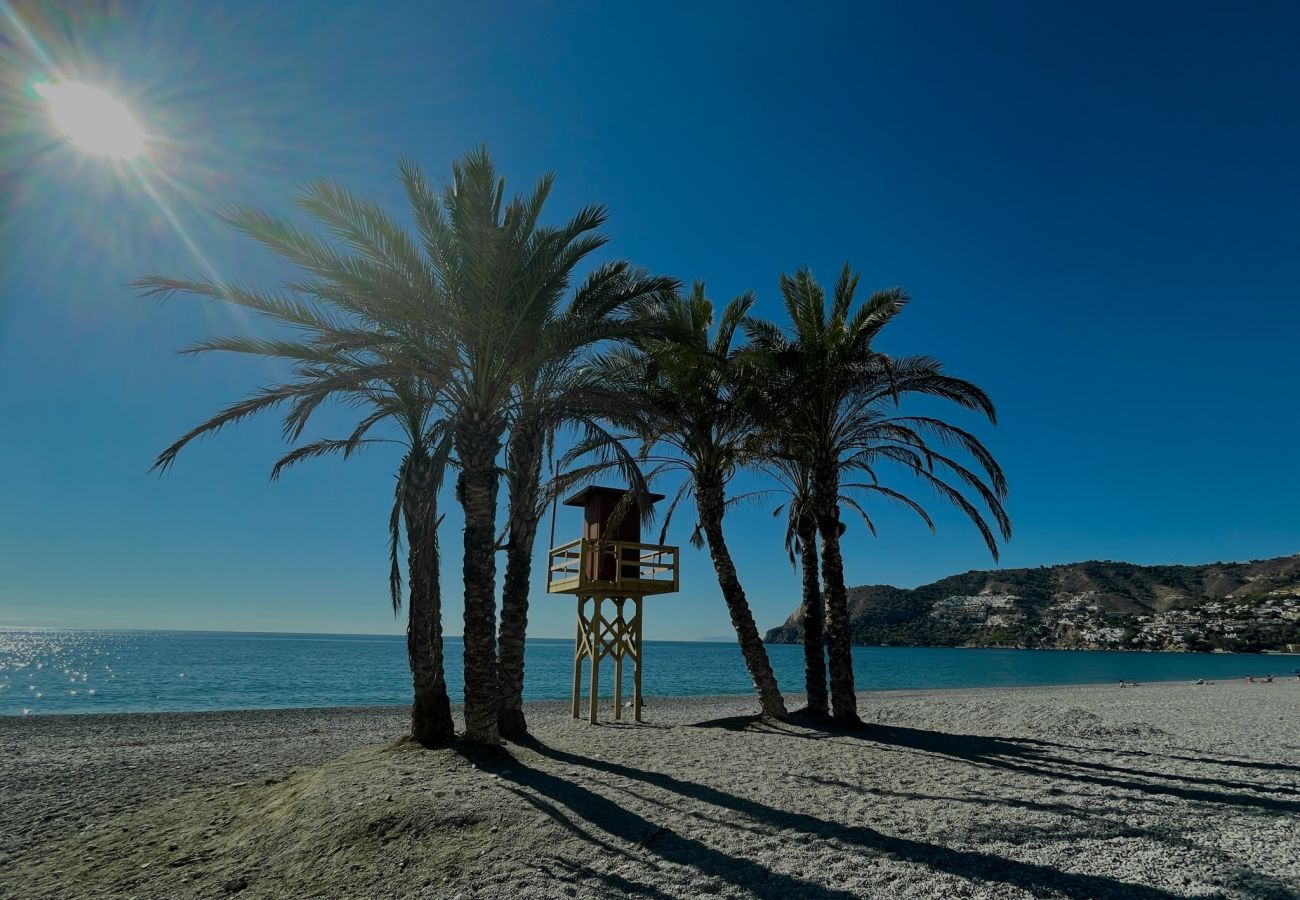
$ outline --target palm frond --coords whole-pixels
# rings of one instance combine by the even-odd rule
[[[808,471],[832,472],[831,480],[817,489],[819,508],[848,508],[857,512],[874,532],[875,526],[862,502],[873,496],[908,507],[933,531],[933,520],[920,504],[884,481],[896,467],[922,480],[973,519],[997,559],[995,530],[962,491],[968,492],[988,509],[988,517],[1004,541],[1012,532],[1003,504],[1007,491],[1006,477],[996,460],[975,434],[934,415],[898,415],[900,407],[911,397],[934,397],[980,413],[996,425],[996,414],[990,397],[974,383],[945,374],[939,360],[923,355],[892,357],[875,349],[875,339],[906,307],[910,298],[900,287],[876,292],[859,304],[855,300],[860,277],[845,265],[829,300],[809,269],[800,269],[779,279],[788,322],[786,329],[752,318],[744,325],[750,344],[752,390],[746,396],[761,427],[746,449],[764,461],[763,467],[793,498],[806,493]],[[791,506],[786,519],[791,524],[799,513]],[[973,467],[945,449],[974,460]]]
[[[331,455],[340,455],[346,460],[360,447],[386,442],[379,440],[338,440],[322,439],[299,447],[284,455],[274,464],[269,479],[275,481],[288,469],[303,461]]]

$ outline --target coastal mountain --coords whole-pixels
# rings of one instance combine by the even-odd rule
[[[921,646],[976,646],[1041,648],[1236,651],[1284,650],[1300,645],[1300,555],[1265,560],[1186,566],[1144,566],[1112,561],[1091,561],[1046,567],[967,572],[912,589],[875,585],[850,588],[848,596],[852,640],[855,644]],[[781,626],[766,633],[769,643],[799,643],[803,638],[802,606]]]

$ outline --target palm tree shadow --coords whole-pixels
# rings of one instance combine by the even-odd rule
[[[1190,756],[1170,753],[1165,755],[1169,758],[1210,765],[1252,769],[1267,771],[1296,772],[1300,774],[1300,766],[1277,762],[1268,761],[1250,760],[1208,756]]]
[[[786,898],[795,896],[831,900],[854,900],[856,893],[821,886],[772,870],[753,861],[717,850],[698,840],[678,834],[584,786],[530,766],[516,758],[494,773],[514,785],[509,789],[579,837],[604,851],[628,858],[635,855],[591,834],[574,820],[579,818],[622,842],[633,845],[664,860],[691,868],[703,875],[731,883],[763,897]],[[597,878],[622,893],[664,898],[672,896],[653,886],[631,881],[624,875],[612,875],[583,868],[583,874]],[[596,765],[594,760],[565,754],[563,762]],[[550,749],[533,740],[525,744],[547,757]]]
[[[1300,793],[1289,787],[1156,771],[1097,762],[1069,757],[1063,751],[1072,750],[1096,754],[1096,748],[1081,748],[1037,740],[957,734],[894,726],[872,727],[866,738],[874,743],[917,751],[1043,778],[1060,779],[1190,801],[1251,808],[1289,814],[1300,814],[1300,800],[1282,799],[1268,795]]]
[[[738,732],[745,731],[775,733],[787,736],[815,740],[823,740],[838,737],[869,738],[876,726],[864,724],[846,724],[838,722],[825,715],[800,710],[779,719],[753,714],[725,717],[694,723],[690,727],[719,729]]]
[[[1236,768],[1253,769],[1263,771],[1300,772],[1300,765],[1266,760],[1236,758],[1225,756],[1206,755],[1191,748],[1175,747],[1167,751],[1163,750],[1152,751],[1128,749],[1124,753],[1134,756],[1159,756],[1170,759],[1207,765]],[[1078,749],[1076,746],[1037,738],[1016,738],[1018,742],[1035,746],[1071,750]]]
[[[1160,889],[1101,876],[1060,871],[1050,866],[1023,862],[983,852],[953,849],[936,844],[887,835],[868,827],[847,825],[808,814],[789,811],[695,782],[572,753],[529,738],[523,745],[552,762],[639,782],[688,799],[745,815],[772,828],[800,832],[977,881],[1013,885],[1037,894],[1063,893],[1069,896],[1155,900],[1180,896]],[[516,760],[510,768],[497,773],[523,790],[530,790],[623,841],[636,843],[665,860],[685,865],[764,897],[814,896],[820,898],[850,898],[857,894],[815,884],[771,870],[755,862],[719,851],[704,842],[673,833],[587,788]],[[714,820],[718,828],[732,827]]]
[[[1193,801],[1246,807],[1291,814],[1300,813],[1300,801],[1263,795],[1300,796],[1300,788],[1204,776],[1184,775],[1082,760],[1064,754],[1084,752],[1095,754],[1098,750],[1039,739],[960,734],[888,725],[870,725],[847,727],[819,718],[806,727],[796,716],[780,722],[758,716],[734,716],[696,723],[694,727],[756,732],[811,740],[852,739],[1043,777],[1057,778]],[[1170,759],[1218,764],[1218,760],[1169,754]],[[1288,769],[1284,764],[1258,763],[1250,764],[1263,770]]]

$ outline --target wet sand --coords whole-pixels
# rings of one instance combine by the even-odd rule
[[[0,897],[275,898],[318,897],[476,898],[717,897],[823,898],[1072,897],[1300,897],[1300,682],[1269,684],[1097,686],[862,694],[865,731],[829,731],[805,722],[762,723],[750,698],[650,699],[642,726],[572,722],[565,703],[529,705],[535,740],[489,756],[420,750],[400,741],[407,719],[402,709],[340,709],[0,718]]]

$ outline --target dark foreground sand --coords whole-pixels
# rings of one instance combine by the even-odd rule
[[[1125,897],[1300,897],[1300,683],[1263,685],[1100,687],[863,694],[863,712],[876,725],[858,734],[752,721],[748,698],[650,701],[643,726],[594,726],[572,721],[560,703],[529,708],[538,741],[473,761],[453,751],[426,752],[395,742],[406,726],[403,710],[317,710],[0,719],[0,897],[289,898],[768,897],[772,898]]]

